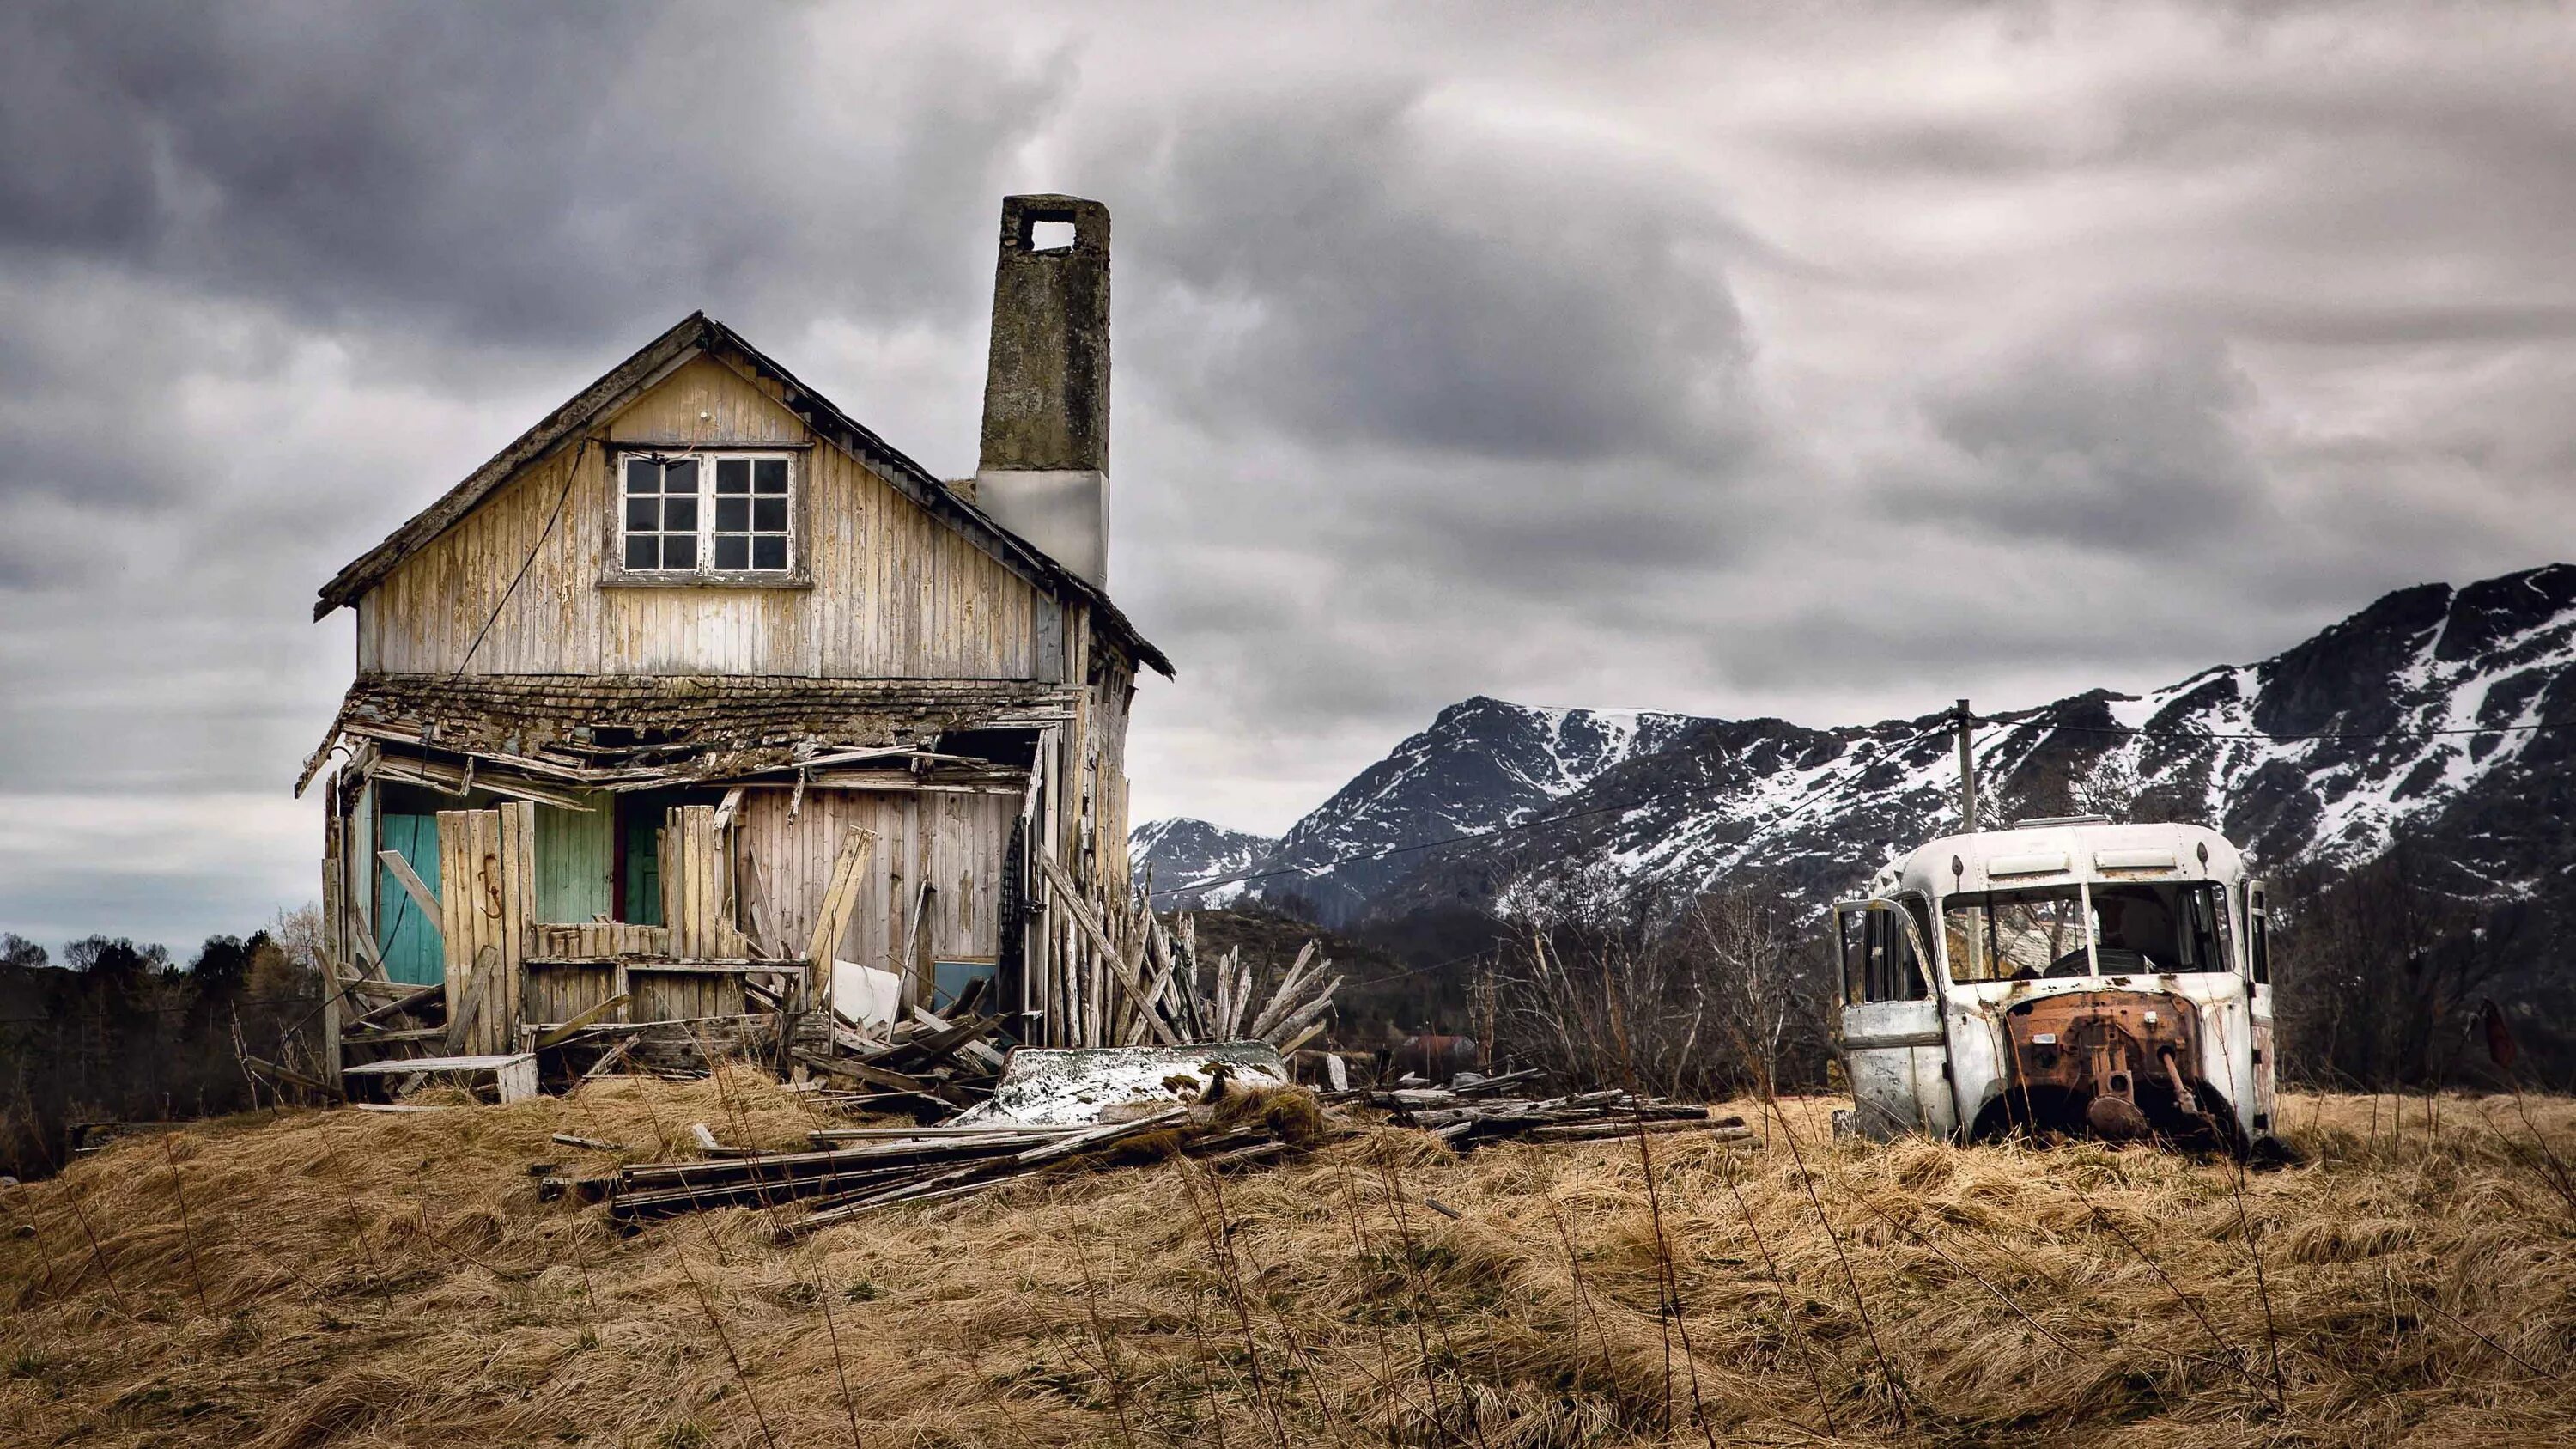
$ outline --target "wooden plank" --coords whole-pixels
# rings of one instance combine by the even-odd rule
[[[501,865],[500,816],[497,810],[470,811],[472,913],[475,975],[484,977],[482,1009],[476,1017],[468,1039],[472,1050],[496,1054],[509,1049],[512,1023],[504,1014],[513,995],[514,973],[503,937],[506,913]]]
[[[592,1022],[626,1004],[628,998],[622,994],[594,1006],[558,1026],[539,1034],[531,1046],[536,1050],[548,1049],[575,1035]]]
[[[438,923],[447,1020],[453,1025],[463,1016],[473,959],[467,898],[471,873],[465,863],[469,847],[465,812],[440,812],[434,817],[440,874],[437,914],[428,918]]]
[[[344,892],[346,881],[344,858],[348,822],[341,811],[341,774],[334,770],[325,785],[325,847],[322,865],[323,894],[320,907],[321,947],[324,986],[321,1010],[322,1047],[320,1059],[326,1085],[336,1093],[342,1056],[343,990],[333,989],[342,976],[342,964],[349,958],[344,946],[345,926]]]
[[[490,990],[490,972],[479,962],[467,977],[467,983],[446,1030],[444,1049],[447,1055],[455,1056],[464,1052],[468,1044],[478,1036],[478,1023],[485,1010]]]
[[[1104,966],[1139,1003],[1147,999],[1141,983],[1084,901],[1080,899],[1070,877],[1053,861],[1041,857],[1040,864],[1057,891],[1057,903],[1091,941],[1095,972]],[[1148,1010],[1143,1013],[1150,1028],[1163,1045],[1181,1045],[1183,1040],[1159,1011]]]
[[[409,893],[424,919],[434,924],[443,922],[442,904],[398,850],[387,849],[378,852],[379,860],[402,888]],[[373,954],[371,941],[369,951]]]
[[[699,860],[696,874],[698,939],[692,955],[709,956],[726,955],[722,939],[728,917],[725,909],[728,895],[721,827],[716,822],[717,806],[698,805],[686,807],[689,823],[689,845]]]
[[[503,803],[496,811],[502,876],[501,965],[506,990],[502,1011],[495,1016],[508,1048],[516,1049],[525,1019],[527,975],[524,968],[535,911],[536,890],[535,805],[522,801]]]
[[[374,1028],[353,1026],[346,1040],[349,1044],[367,1046],[395,1044],[412,1042],[443,1041],[448,1029],[442,1025],[416,1028]]]
[[[444,994],[446,988],[441,984],[415,988],[404,988],[405,994],[397,999],[375,1007],[354,1018],[349,1024],[353,1027],[372,1027],[390,1017],[415,1009]]]
[[[868,873],[867,868],[874,842],[874,833],[853,827],[846,835],[808,945],[807,958],[826,979]]]

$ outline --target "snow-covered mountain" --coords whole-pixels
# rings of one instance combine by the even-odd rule
[[[2367,862],[2403,835],[2431,843],[2490,899],[2576,887],[2576,728],[2524,729],[2541,721],[2576,723],[2576,566],[2556,565],[2456,588],[2434,583],[2398,591],[2288,650],[2253,664],[2211,668],[2141,697],[2098,691],[1990,719],[1976,737],[1980,782],[1995,820],[2084,812],[2213,823],[2269,867]],[[1328,923],[1446,908],[1497,909],[1537,883],[1583,870],[1678,894],[1754,878],[1811,906],[1857,883],[1892,854],[1957,825],[1955,740],[1944,715],[1835,728],[1659,715],[1535,709],[1479,698],[1454,706],[1298,824],[1256,869],[1278,874],[1245,887],[1261,897],[1299,896]],[[1429,849],[1425,844],[1472,832],[1485,838]]]
[[[1239,898],[1247,887],[1239,878],[1251,873],[1280,846],[1276,838],[1232,830],[1197,819],[1174,817],[1149,822],[1132,830],[1130,838],[1131,868],[1142,882],[1149,878],[1159,908],[1224,906]],[[1208,881],[1216,884],[1204,891],[1196,888]]]
[[[1205,892],[1204,903],[1221,906],[1241,897],[1290,903],[1328,925],[1353,921],[1375,896],[1413,870],[1424,844],[1522,823],[1577,792],[1608,769],[1668,748],[1694,720],[1687,716],[1637,711],[1533,708],[1478,696],[1446,708],[1426,730],[1407,739],[1296,824],[1249,865],[1202,871],[1204,840],[1249,842],[1261,839],[1195,821],[1159,821],[1138,829],[1131,839],[1131,860],[1153,864],[1157,891],[1226,875],[1260,874],[1262,879]]]

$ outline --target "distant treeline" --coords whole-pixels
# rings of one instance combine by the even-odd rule
[[[246,1109],[276,1098],[241,1065],[245,1054],[310,1070],[320,1039],[320,988],[307,913],[293,913],[252,936],[210,936],[184,967],[164,947],[100,935],[71,943],[57,962],[40,946],[15,933],[0,935],[0,1174],[42,1176],[61,1167],[74,1123],[201,1117]]]

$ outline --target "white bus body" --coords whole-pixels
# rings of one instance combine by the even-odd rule
[[[1963,1141],[1999,1135],[2018,1126],[2119,1138],[2154,1136],[2240,1150],[2272,1134],[2274,1067],[2265,892],[2229,841],[2207,828],[2174,824],[2114,825],[2085,818],[1943,837],[1920,847],[1876,876],[1866,898],[1837,903],[1832,916],[1844,985],[1836,1038],[1855,1106],[1841,1125],[1877,1139],[1916,1131]]]

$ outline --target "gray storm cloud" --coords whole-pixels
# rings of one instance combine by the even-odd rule
[[[2143,684],[2274,650],[2396,585],[2490,575],[2565,555],[2576,530],[2576,301],[2563,260],[2576,215],[2576,21],[2552,7],[1890,6],[1823,12],[1453,6],[1113,7],[52,3],[0,12],[0,820],[0,927],[54,939],[98,928],[185,943],[311,896],[313,821],[283,793],[346,679],[347,625],[306,623],[312,587],[614,359],[695,306],[720,315],[939,472],[972,467],[995,205],[1005,191],[1059,189],[1101,197],[1118,217],[1115,592],[1183,672],[1141,696],[1131,750],[1139,808],[1275,831],[1445,704],[1466,695],[1836,721]]]

